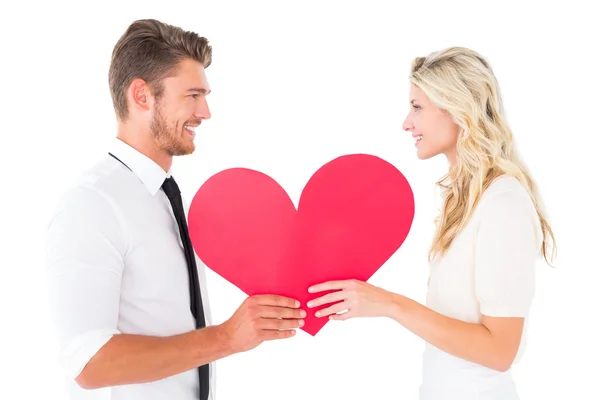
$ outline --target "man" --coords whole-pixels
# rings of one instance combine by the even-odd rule
[[[118,122],[118,135],[106,157],[85,174],[63,197],[49,225],[47,246],[50,292],[61,348],[61,359],[72,382],[69,390],[72,399],[148,400],[153,399],[215,399],[214,361],[233,354],[253,349],[264,341],[292,337],[306,315],[297,301],[273,295],[248,297],[230,319],[220,325],[211,326],[204,271],[190,246],[185,211],[177,185],[170,173],[173,156],[192,154],[195,131],[210,115],[206,97],[211,92],[204,72],[211,62],[211,48],[205,38],[155,20],[139,20],[129,27],[114,48],[109,75],[109,83]]]

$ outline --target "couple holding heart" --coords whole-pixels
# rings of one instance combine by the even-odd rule
[[[275,181],[260,172],[239,168],[222,171],[203,184],[188,208],[171,173],[173,157],[194,153],[195,129],[211,117],[207,97],[211,92],[205,72],[212,62],[212,49],[204,37],[155,20],[139,20],[130,25],[113,50],[109,73],[109,83],[119,129],[108,155],[87,172],[64,194],[48,226],[47,253],[51,302],[60,342],[62,364],[71,382],[69,393],[71,399],[155,399],[164,398],[216,400],[216,360],[257,347],[263,341],[290,338],[298,327],[315,336],[327,321],[361,317],[390,317],[426,341],[420,399],[519,399],[510,368],[521,356],[534,289],[534,264],[541,254],[548,262],[553,236],[535,184],[515,150],[495,75],[486,59],[473,50],[454,46],[413,60],[410,70],[409,110],[402,127],[414,137],[417,157],[423,160],[442,154],[448,160],[449,171],[438,183],[444,198],[429,254],[430,274],[426,305],[366,282],[404,242],[412,225],[415,208],[413,194],[406,178],[392,165],[374,156],[363,154],[341,156],[318,169],[304,189],[297,210],[286,193]],[[203,263],[250,295],[231,317],[221,325],[212,325]]]

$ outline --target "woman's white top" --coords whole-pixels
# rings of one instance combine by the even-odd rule
[[[528,317],[534,294],[535,265],[540,253],[543,238],[539,219],[532,201],[522,184],[513,176],[503,175],[493,182],[483,194],[468,225],[455,239],[446,255],[430,263],[430,280],[426,303],[429,308],[449,317],[467,322],[480,323],[482,314],[494,317]],[[423,380],[420,392],[420,400],[517,400],[518,396],[510,369],[506,372],[500,372],[453,356],[427,343],[423,361]],[[523,338],[515,361],[521,358],[526,342],[527,318]]]

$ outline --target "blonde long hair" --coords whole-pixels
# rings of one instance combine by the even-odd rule
[[[515,151],[513,144],[513,134],[504,117],[503,105],[498,82],[487,60],[475,51],[462,47],[451,47],[424,57],[415,58],[411,65],[411,82],[422,90],[437,107],[450,114],[460,129],[457,144],[457,161],[437,183],[442,190],[444,200],[440,215],[436,219],[436,232],[429,253],[430,260],[439,254],[444,255],[454,239],[466,225],[483,193],[494,179],[503,174],[512,175],[520,181],[529,193],[539,217],[544,239],[541,250],[544,259],[548,262],[550,238],[553,244],[551,259],[554,259],[556,250],[554,234],[544,214],[542,202],[535,183],[527,169]]]

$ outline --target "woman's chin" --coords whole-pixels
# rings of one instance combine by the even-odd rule
[[[431,152],[426,151],[423,149],[418,148],[417,151],[417,157],[421,160],[426,160],[432,157],[435,154],[431,154]]]

